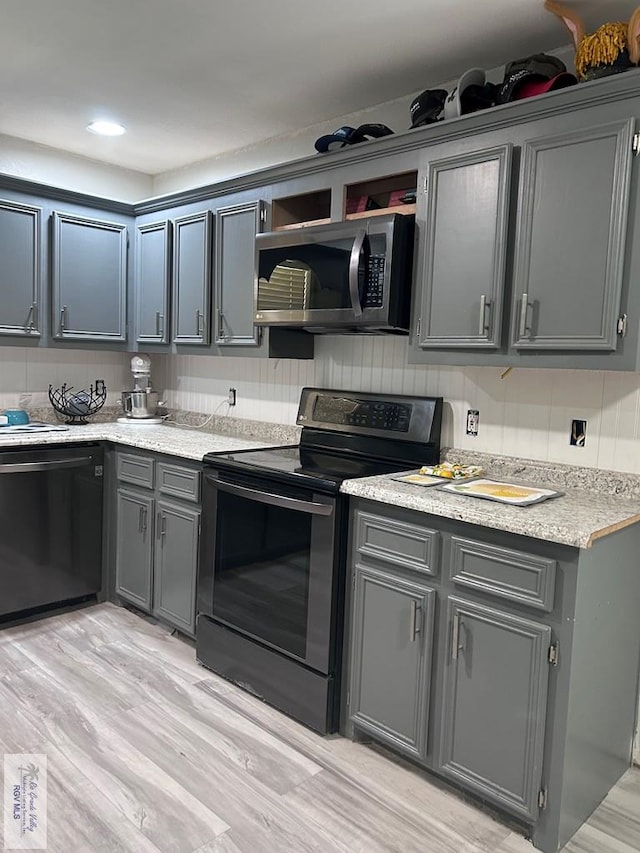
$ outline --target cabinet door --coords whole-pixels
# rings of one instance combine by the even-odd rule
[[[169,306],[171,263],[171,224],[167,219],[159,222],[137,226],[136,305],[136,340],[141,343],[169,343]]]
[[[438,767],[443,773],[516,815],[532,821],[536,816],[541,779],[551,632],[549,627],[450,596],[447,609],[449,637],[445,645],[446,663]]]
[[[200,512],[192,508],[179,506],[163,501],[157,501],[156,536],[156,551],[154,575],[154,613],[187,633],[195,634],[195,605],[200,517]]]
[[[617,322],[619,317],[630,184],[634,122],[629,120],[553,137],[533,140],[523,146],[523,162],[516,246],[514,310],[512,320],[514,346],[520,349],[592,350],[611,351],[617,347]]]
[[[426,237],[422,251],[420,280],[424,282],[420,319],[419,343],[421,347],[495,348],[500,345],[507,245],[508,213],[511,175],[512,145],[506,145],[483,151],[429,161],[427,181]]]
[[[151,611],[153,544],[153,497],[121,488],[117,495],[116,591],[121,596],[146,611]]]
[[[40,319],[41,217],[42,209],[16,202],[0,200],[0,256],[2,260],[0,268],[0,334],[33,337],[37,337],[41,334]]]
[[[218,209],[216,213],[215,262],[216,319],[215,342],[220,346],[257,346],[259,342],[259,327],[253,325],[254,308],[253,304],[257,273],[255,257],[255,236],[262,228],[264,213],[263,202],[257,201]]]
[[[174,343],[209,345],[210,341],[211,279],[211,248],[212,216],[210,210],[199,212],[174,219],[173,285],[174,289],[173,338]]]
[[[120,223],[106,222],[55,211],[52,216],[53,226],[52,260],[53,308],[52,328],[55,339],[126,341],[127,247],[127,225]]]
[[[392,574],[358,565],[355,569],[355,586],[351,670],[350,717],[356,725],[411,756],[424,759],[426,755],[435,591],[425,586],[401,579]]]

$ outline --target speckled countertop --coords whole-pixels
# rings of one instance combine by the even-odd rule
[[[232,435],[213,433],[164,424],[153,426],[122,425],[115,423],[97,423],[84,426],[72,426],[66,431],[59,431],[44,433],[23,433],[11,435],[0,431],[0,448],[21,447],[43,445],[50,446],[89,441],[104,441],[193,460],[201,461],[205,454],[211,452],[227,452],[258,447],[271,446],[280,442],[267,438],[263,440],[247,436],[239,437]],[[283,444],[289,443],[284,439]]]
[[[539,478],[506,476],[504,470],[496,471],[487,466],[487,476],[506,479],[523,484],[562,490],[565,494],[541,503],[523,507],[512,506],[492,501],[443,492],[436,487],[425,487],[402,483],[385,476],[370,477],[343,482],[341,491],[350,495],[438,516],[580,548],[589,548],[596,539],[629,525],[640,522],[640,498],[607,493],[601,491],[564,487],[559,483]],[[597,477],[600,472],[591,469],[591,477]]]

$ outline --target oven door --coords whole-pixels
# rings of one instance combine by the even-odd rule
[[[218,623],[325,674],[332,671],[338,584],[338,561],[336,557],[336,497],[289,487],[264,479],[224,474],[214,471],[205,473],[201,551],[198,585],[198,611]]]

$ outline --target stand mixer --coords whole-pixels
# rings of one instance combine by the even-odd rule
[[[151,371],[151,360],[149,356],[144,354],[137,354],[131,358],[131,369],[134,379],[134,390],[122,391],[121,402],[125,416],[117,419],[118,423],[144,424],[149,425],[162,423],[164,418],[157,414],[158,407],[165,404],[159,400],[159,394],[153,390],[150,377]]]

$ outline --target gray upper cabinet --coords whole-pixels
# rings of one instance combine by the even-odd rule
[[[421,196],[419,217],[426,232],[418,262],[418,281],[424,281],[418,338],[420,347],[463,347],[495,349],[500,344],[507,247],[508,212],[511,176],[512,145],[503,145],[485,150],[453,156],[441,156],[452,146],[443,146],[429,152],[425,191]]]
[[[538,801],[541,784],[549,670],[550,627],[451,596],[448,601],[448,639],[438,769],[444,774],[497,804],[504,809],[527,820],[536,819],[539,810]]]
[[[136,274],[135,278],[136,298],[136,340],[140,343],[151,343],[164,344],[169,343],[170,329],[171,239],[171,221],[165,220],[136,226]]]
[[[210,339],[212,246],[212,213],[208,210],[174,218],[173,287],[173,342],[178,344],[209,345]]]
[[[127,259],[127,225],[122,223],[102,221],[88,217],[54,211],[52,215],[52,278],[53,298],[52,332],[55,339],[91,340],[121,342],[126,341]]]
[[[616,349],[629,203],[634,121],[627,120],[530,141],[523,146],[521,185],[516,242],[515,282],[512,320],[513,344],[518,350],[589,350],[612,351]]]
[[[350,717],[355,724],[409,755],[423,760],[426,755],[434,611],[436,592],[429,587],[397,577],[391,573],[357,565],[355,569],[355,594],[352,639]]]
[[[215,264],[215,343],[219,346],[258,346],[260,339],[260,328],[253,325],[253,303],[256,278],[255,235],[262,230],[265,214],[264,202],[258,200],[221,208],[216,211]]]
[[[41,222],[42,212],[41,208],[12,201],[0,200],[0,257],[2,261],[0,268],[0,334],[30,337],[39,337],[41,333],[40,318]]]

